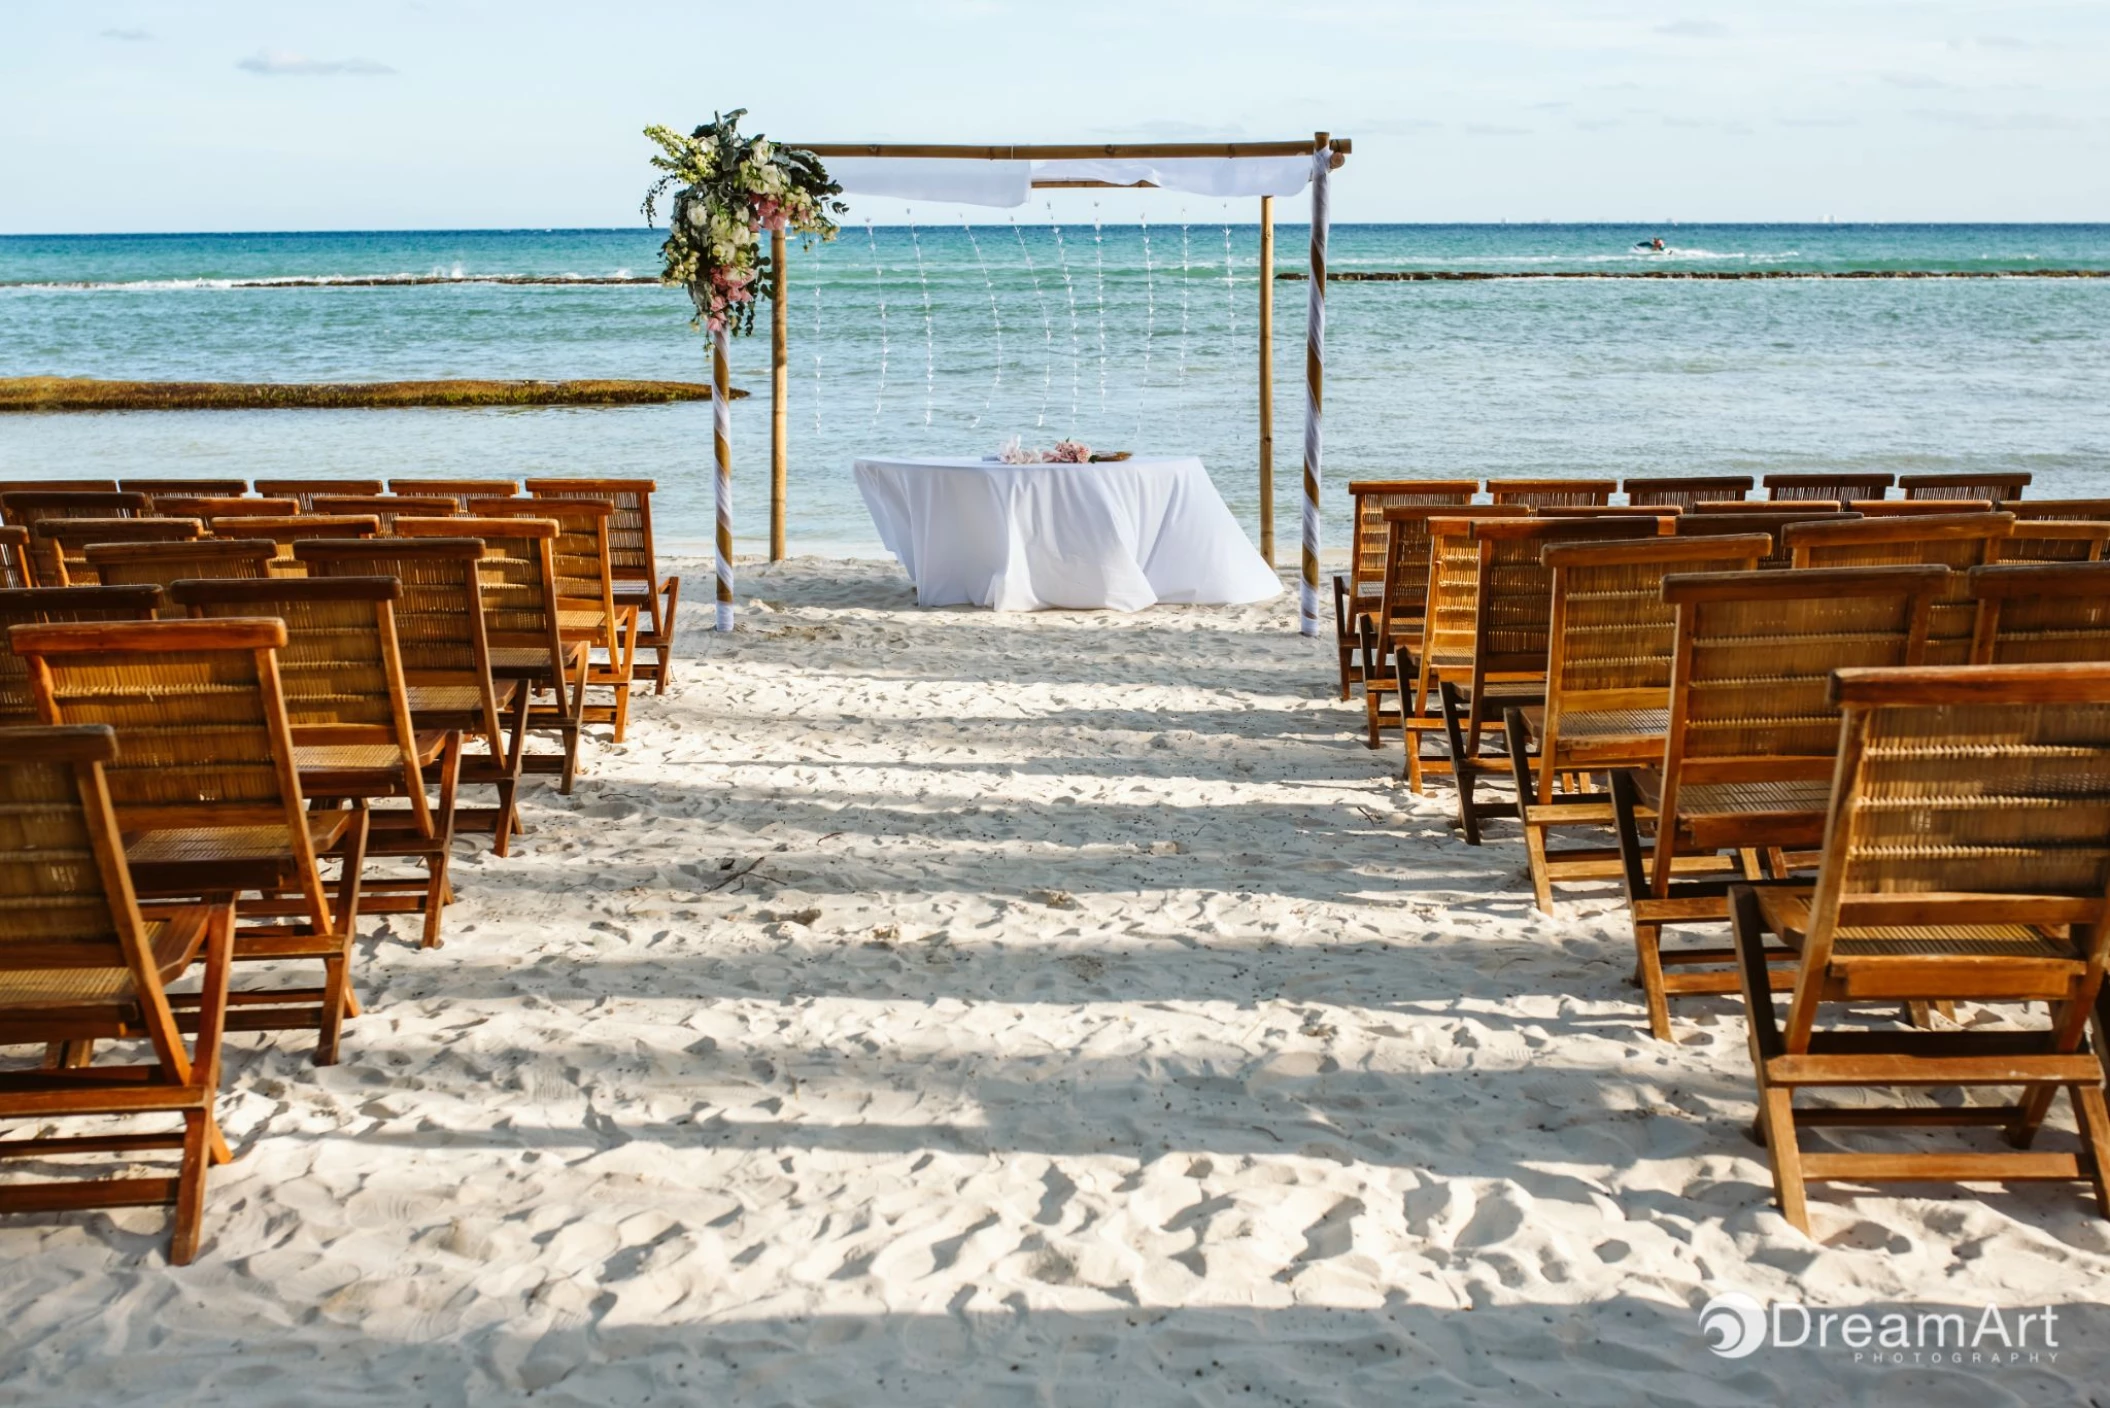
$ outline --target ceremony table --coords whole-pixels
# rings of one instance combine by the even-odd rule
[[[1157,603],[1240,604],[1271,599],[1282,590],[1279,580],[1245,537],[1197,457],[1167,455],[1093,464],[1011,465],[975,458],[866,458],[855,461],[854,476],[884,544],[914,580],[919,606],[980,605],[1007,612],[1080,607],[1135,611]]]

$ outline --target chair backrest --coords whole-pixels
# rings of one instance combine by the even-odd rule
[[[1662,597],[1662,582],[1671,573],[1750,570],[1773,547],[1770,536],[1759,534],[1548,543],[1542,557],[1551,575],[1550,645],[1548,659],[1547,728],[1554,732],[1562,712],[1660,710],[1667,706],[1675,644],[1676,612]]]
[[[1472,670],[1475,690],[1492,674],[1541,674],[1547,669],[1552,607],[1552,568],[1545,563],[1546,549],[1560,543],[1617,541],[1660,538],[1669,522],[1668,518],[1626,516],[1602,519],[1553,519],[1535,515],[1527,518],[1481,519],[1472,524],[1471,536],[1477,547]]]
[[[299,501],[289,496],[272,497],[174,495],[158,495],[154,501],[157,514],[164,516],[191,517],[207,520],[222,518],[282,516],[300,512]]]
[[[501,736],[478,568],[486,548],[477,538],[390,538],[302,540],[295,544],[295,558],[306,565],[311,578],[390,576],[402,585],[394,606],[395,628],[406,682],[413,687],[457,689],[474,695],[459,712],[478,718],[477,732],[495,749]]]
[[[209,497],[229,497],[242,496],[248,492],[248,481],[237,478],[169,478],[147,477],[121,479],[116,486],[123,491],[143,493],[152,497],[185,495]]]
[[[616,582],[643,582],[656,595],[659,588],[651,499],[657,488],[656,481],[645,479],[530,478],[525,481],[526,492],[532,498],[600,499],[615,509],[608,519],[608,549],[611,574]]]
[[[1489,479],[1484,486],[1494,504],[1522,504],[1534,507],[1573,505],[1606,504],[1619,487],[1616,480],[1558,479],[1529,479],[1505,480]]]
[[[1532,507],[1536,515],[1547,518],[1608,518],[1631,517],[1673,518],[1682,516],[1686,511],[1682,505],[1585,504],[1573,505],[1549,504]]]
[[[1762,482],[1770,500],[1827,500],[1844,503],[1860,499],[1882,499],[1895,482],[1895,474],[1888,472],[1823,472],[1819,473],[1785,473],[1764,475]]]
[[[1386,506],[1379,514],[1387,532],[1386,558],[1381,579],[1380,639],[1387,640],[1421,634],[1432,587],[1432,521],[1442,518],[1460,522],[1457,538],[1463,558],[1452,577],[1462,574],[1465,580],[1452,585],[1469,590],[1473,570],[1469,536],[1458,516],[1462,514],[1493,518],[1531,516],[1532,510],[1526,505],[1485,505],[1422,504]],[[1470,627],[1470,607],[1462,618],[1466,629]]]
[[[161,590],[154,586],[74,586],[0,591],[0,724],[17,725],[36,723],[40,717],[30,693],[26,664],[7,647],[7,633],[12,626],[56,622],[152,620],[161,602]]]
[[[1841,714],[1830,814],[1788,1026],[1791,1050],[1805,1050],[1815,1004],[1844,997],[1925,998],[1972,996],[2066,1000],[2085,1015],[2101,984],[2110,895],[2110,665],[2094,663],[1906,669],[1843,669],[1830,682],[1829,701]],[[2020,945],[2012,958],[1984,951],[1994,925],[2055,934],[2068,927],[2086,965],[2077,984],[2072,966]],[[1865,987],[1847,989],[1826,970],[1848,934],[1859,958],[1877,944],[1890,980],[1870,974]]]
[[[554,545],[561,529],[554,520],[512,517],[478,517],[433,519],[399,518],[396,530],[401,538],[473,537],[483,542],[485,551],[479,565],[487,644],[492,651],[534,651],[552,681],[566,681],[554,571]],[[568,714],[576,696],[570,693],[574,686],[559,683],[558,705]]]
[[[2014,531],[1998,543],[1998,560],[2002,562],[2036,563],[2089,562],[2101,560],[2110,541],[2110,521],[2035,519],[2018,518]]]
[[[1375,596],[1383,587],[1388,531],[1384,511],[1393,507],[1470,504],[1479,487],[1477,480],[1362,480],[1349,483],[1353,525],[1351,589],[1359,597]],[[611,522],[611,549],[613,553],[616,528]],[[550,481],[530,481],[539,486]]]
[[[461,506],[452,498],[436,496],[411,497],[378,494],[374,495],[315,495],[311,501],[311,512],[334,516],[372,516],[378,521],[382,535],[392,534],[394,521],[400,516],[431,517],[455,516],[461,512]]]
[[[1853,501],[1849,506],[1851,510],[1869,518],[1984,513],[1996,512],[1997,504],[1989,499],[1936,499],[1923,497],[1914,499],[1882,499]]]
[[[146,495],[106,491],[48,490],[29,491],[11,490],[0,494],[0,515],[9,523],[32,531],[39,522],[56,518],[119,518],[148,516],[152,504]],[[39,580],[53,584],[64,580],[51,546],[33,541],[31,554]]]
[[[1902,475],[1896,481],[1905,499],[1984,499],[2000,501],[2021,499],[2034,476],[2026,471],[2004,472],[1995,471]]]
[[[112,479],[30,479],[0,478],[0,494],[15,492],[65,491],[116,492],[120,489],[119,481]]]
[[[1793,567],[1854,567],[1900,564],[1940,564],[1957,573],[1931,611],[1925,663],[1932,665],[1967,663],[1978,610],[1967,594],[1965,571],[1995,560],[1998,544],[2012,529],[2016,520],[2006,513],[1865,518],[1857,522],[1797,524],[1783,530],[1783,539],[1793,554]]]
[[[1663,597],[1678,614],[1663,781],[1667,809],[1681,784],[1719,781],[1807,781],[1829,777],[1837,742],[1838,714],[1827,694],[1831,672],[1845,667],[1918,665],[1926,649],[1929,609],[1953,575],[1944,566],[1896,566],[1670,575],[1663,580]]]
[[[458,510],[465,510],[470,499],[492,497],[509,497],[520,493],[520,481],[513,479],[390,478],[388,482],[388,493],[396,497],[449,498],[454,500]]]
[[[2110,661],[2110,562],[1992,565],[1972,569],[1967,576],[1967,592],[1978,604],[1971,661],[1975,664],[2023,664]]]
[[[313,500],[318,496],[364,496],[382,494],[384,487],[383,481],[376,479],[257,479],[252,487],[259,496],[288,497],[297,500],[299,512],[313,511]]]
[[[51,547],[47,557],[56,564],[59,575],[57,585],[94,584],[98,579],[86,560],[87,545],[108,542],[184,542],[203,537],[204,525],[195,518],[75,518],[43,520],[36,525],[31,536]]]
[[[1723,502],[1743,499],[1754,486],[1754,478],[1746,476],[1693,476],[1626,478],[1621,484],[1630,504],[1644,506],[1677,506],[1689,509],[1702,500]]]
[[[1790,523],[1847,521],[1859,518],[1858,514],[1776,507],[1760,501],[1746,505],[1753,511],[1737,514],[1700,512],[1681,516],[1674,525],[1674,532],[1681,537],[1725,535],[1732,536],[1762,532],[1772,536],[1774,546],[1757,564],[1761,570],[1787,569],[1792,565],[1792,553],[1783,540],[1783,531]]]
[[[181,579],[168,587],[168,599],[197,619],[274,617],[285,623],[287,640],[278,657],[281,689],[294,742],[373,750],[403,776],[405,792],[423,835],[432,834],[428,803],[419,775],[416,747],[392,610],[402,588],[393,577],[336,577],[247,580]]]
[[[278,674],[277,653],[286,640],[286,627],[277,619],[231,619],[17,626],[11,632],[14,648],[29,664],[33,693],[48,724],[108,724],[122,740],[122,754],[103,765],[118,825],[122,832],[233,828],[265,833],[291,857],[308,918],[328,932],[332,914],[317,870]]]
[[[602,612],[603,627],[596,640],[613,654],[618,647],[608,523],[615,510],[606,500],[585,498],[535,498],[531,499],[486,499],[471,501],[471,514],[488,517],[525,517],[547,519],[560,525],[552,550],[556,592],[559,602],[588,603]]]
[[[268,541],[209,538],[183,542],[98,543],[88,545],[85,551],[88,566],[102,583],[110,585],[152,584],[164,587],[180,578],[261,578],[269,575],[269,567],[276,554],[275,545]]]
[[[2110,521],[2110,499],[2057,499],[2047,500],[2002,501],[2001,508],[2022,520]]]
[[[281,516],[228,518],[212,520],[211,528],[214,536],[222,538],[264,540],[274,543],[277,554],[270,565],[272,576],[305,576],[305,568],[293,557],[293,544],[301,539],[370,538],[379,534],[379,520],[371,515],[292,514]]]
[[[104,766],[119,757],[116,734],[105,725],[0,728],[0,986],[13,994],[0,1008],[8,1016],[33,1016],[36,1009],[77,1004],[90,992],[126,994],[172,1081],[181,1084],[191,1075],[130,878]]]
[[[1452,662],[1469,659],[1476,638],[1481,546],[1473,531],[1480,522],[1534,517],[1530,505],[1474,505],[1463,509],[1438,509],[1417,520],[1427,534],[1425,591],[1422,602],[1422,674],[1425,682],[1438,656]],[[1403,590],[1407,576],[1402,572],[1399,583]],[[1390,509],[1388,516],[1403,512]]]
[[[31,535],[27,528],[9,524],[0,526],[0,589],[16,590],[37,586],[39,581],[31,556]]]
[[[1687,512],[1694,515],[1743,515],[1765,512],[1792,512],[1804,514],[1836,514],[1850,511],[1838,500],[1745,500],[1723,501],[1701,500],[1691,506]]]

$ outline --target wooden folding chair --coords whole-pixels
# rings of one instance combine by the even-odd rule
[[[1841,522],[1859,519],[1859,514],[1817,510],[1805,511],[1801,507],[1781,508],[1759,501],[1749,505],[1753,512],[1736,514],[1700,512],[1682,516],[1674,523],[1674,532],[1678,537],[1731,536],[1765,533],[1773,539],[1774,547],[1757,564],[1760,569],[1785,569],[1792,566],[1792,553],[1783,540],[1784,529],[1791,524],[1806,522]]]
[[[1533,512],[1525,505],[1387,504],[1378,511],[1386,536],[1375,611],[1365,608],[1358,618],[1368,748],[1380,748],[1382,729],[1396,727],[1407,729],[1440,727],[1440,717],[1430,716],[1419,689],[1402,690],[1404,684],[1419,684],[1419,659],[1430,592],[1432,549],[1431,520],[1469,512],[1482,518],[1525,517]],[[1422,775],[1415,761],[1420,751],[1409,740],[1409,779],[1418,793]],[[1383,705],[1387,696],[1395,698],[1396,707],[1388,712]]]
[[[2110,561],[2061,564],[1992,565],[1969,571],[1966,591],[1977,603],[1977,618],[1971,656],[1972,664],[2092,663],[2110,661]]]
[[[88,567],[99,581],[108,585],[149,584],[163,587],[180,578],[262,578],[268,576],[277,550],[271,541],[206,538],[190,541],[87,544],[85,552]]]
[[[282,516],[226,518],[212,520],[212,534],[219,538],[260,540],[272,542],[277,553],[270,564],[270,576],[305,576],[305,569],[293,555],[293,544],[303,539],[372,538],[380,533],[379,519],[371,515],[297,514]]]
[[[107,491],[45,490],[28,491],[11,489],[0,493],[0,515],[10,524],[32,531],[39,522],[56,518],[127,518],[149,516],[152,502],[144,495]],[[32,558],[39,581],[48,585],[64,581],[57,563],[45,548],[32,542]]]
[[[37,724],[42,719],[31,696],[27,667],[7,646],[7,631],[15,625],[55,622],[153,620],[163,595],[158,587],[148,585],[111,587],[85,586],[32,589],[0,590],[0,726],[14,727]]]
[[[1843,504],[1858,500],[1885,499],[1897,476],[1888,472],[1820,472],[1768,474],[1761,479],[1769,500],[1780,501],[1827,500]]]
[[[1505,716],[1508,744],[1537,907],[1553,913],[1553,885],[1574,880],[1616,879],[1621,873],[1617,847],[1551,849],[1548,843],[1553,827],[1610,827],[1614,818],[1608,791],[1574,790],[1574,779],[1616,768],[1651,765],[1661,759],[1666,735],[1676,618],[1661,592],[1664,576],[1675,572],[1750,571],[1772,548],[1772,538],[1763,534],[1552,543],[1542,555],[1552,577],[1545,705],[1509,708]]]
[[[344,1018],[357,1013],[349,972],[367,827],[366,809],[309,811],[303,797],[276,661],[287,631],[276,618],[16,626],[10,631],[15,653],[25,659],[40,713],[48,725],[105,724],[119,731],[124,752],[104,767],[136,890],[143,898],[175,900],[253,892],[268,898],[290,892],[300,896],[299,915],[249,924],[239,899],[233,953],[236,962],[320,962],[320,985],[243,987],[229,992],[227,1025],[232,1030],[313,1030],[316,1065],[336,1062]],[[319,862],[326,855],[343,864],[334,904],[326,890]]]
[[[185,495],[211,497],[238,497],[248,493],[248,481],[238,478],[169,478],[148,477],[121,479],[116,487],[123,491],[143,493],[152,497]]]
[[[498,517],[490,518],[398,519],[397,532],[402,538],[473,536],[485,544],[480,566],[487,646],[494,680],[519,685],[509,745],[515,770],[524,775],[558,775],[561,793],[569,794],[576,776],[589,648],[587,642],[562,640],[554,566],[554,544],[561,530],[553,519]],[[522,751],[528,733],[553,734],[562,750],[556,756]],[[552,698],[547,706],[536,701],[545,693]]]
[[[1605,505],[1619,488],[1618,480],[1557,479],[1527,479],[1507,480],[1489,479],[1484,486],[1493,504],[1521,504],[1535,508],[1558,506]]]
[[[1414,508],[1387,511],[1405,537],[1403,552],[1420,553],[1418,539],[1425,533],[1427,541],[1418,644],[1411,639],[1411,621],[1395,626],[1381,617],[1379,629],[1393,654],[1393,675],[1399,702],[1405,753],[1401,775],[1418,795],[1429,777],[1452,775],[1449,756],[1425,756],[1421,735],[1442,730],[1446,724],[1436,703],[1435,656],[1459,663],[1469,660],[1474,640],[1475,606],[1479,582],[1480,543],[1472,533],[1477,519],[1529,518],[1534,512],[1528,505],[1512,504],[1426,510]],[[1411,607],[1410,566],[1402,561],[1392,581]]]
[[[488,807],[455,807],[456,831],[493,834],[495,854],[507,855],[509,836],[518,832],[517,799],[525,708],[518,702],[526,690],[518,681],[493,679],[479,569],[486,548],[478,538],[387,538],[368,540],[304,540],[295,544],[295,557],[307,567],[310,577],[393,576],[403,585],[393,610],[413,725],[420,730],[456,731],[483,746],[482,753],[463,751],[459,785],[493,788],[495,804]],[[504,720],[510,715],[517,724],[510,742]]]
[[[287,644],[279,655],[279,671],[303,795],[313,801],[359,800],[368,806],[367,860],[396,856],[416,861],[424,873],[414,878],[361,875],[360,908],[367,914],[422,914],[422,947],[440,946],[444,905],[450,901],[448,872],[459,771],[460,735],[456,731],[413,731],[393,609],[401,586],[392,576],[176,581],[168,590],[170,600],[198,619],[276,617],[287,626]],[[425,782],[428,771],[438,779],[438,806],[430,805]],[[408,800],[407,810],[373,806],[388,799]]]
[[[289,497],[297,502],[297,511],[304,513],[314,511],[314,499],[318,496],[369,496],[383,494],[384,482],[378,479],[316,479],[282,478],[255,480],[253,486],[256,494],[267,497]]]
[[[1630,506],[1679,506],[1689,511],[1701,500],[1724,502],[1743,499],[1754,486],[1753,477],[1746,476],[1702,476],[1632,477],[1622,480],[1622,487]]]
[[[195,518],[204,521],[228,518],[284,516],[300,512],[297,499],[288,497],[217,496],[165,494],[154,497],[154,511],[158,516]]]
[[[615,509],[608,519],[609,556],[616,606],[634,606],[639,612],[638,650],[651,652],[651,658],[636,661],[636,672],[653,681],[655,694],[664,694],[670,675],[680,583],[679,576],[659,576],[652,516],[652,497],[658,486],[650,479],[528,478],[525,484],[528,495],[537,498],[601,499]]]
[[[1354,685],[1364,681],[1371,662],[1358,660],[1369,618],[1380,610],[1389,529],[1383,511],[1390,507],[1469,504],[1479,487],[1476,480],[1378,480],[1350,482],[1353,534],[1350,571],[1333,575],[1333,585],[1340,700],[1350,699]],[[1374,727],[1370,747],[1378,747]]]
[[[2076,563],[2102,560],[2110,543],[2110,521],[2080,521],[2018,518],[2014,530],[1998,544],[1998,561],[2005,563]]]
[[[56,585],[94,585],[99,579],[86,560],[86,548],[90,543],[119,542],[189,542],[204,536],[204,525],[195,518],[144,517],[140,518],[72,518],[40,520],[31,536],[49,549],[41,556],[55,564],[59,575]]]
[[[1476,797],[1478,779],[1488,765],[1481,752],[1483,732],[1501,732],[1506,708],[1542,703],[1547,669],[1551,607],[1551,571],[1542,559],[1546,547],[1556,543],[1654,538],[1664,534],[1670,519],[1654,517],[1555,519],[1535,516],[1521,519],[1476,519],[1468,532],[1477,549],[1470,640],[1463,646],[1431,640],[1421,670],[1439,700],[1464,836],[1468,844],[1480,844],[1480,819],[1512,812],[1515,803],[1481,802]]]
[[[519,480],[490,478],[468,479],[435,478],[415,479],[390,478],[387,493],[393,497],[449,498],[455,501],[457,511],[465,511],[470,500],[479,498],[510,497],[520,494]]]
[[[2012,515],[1987,513],[1864,519],[1858,522],[1793,524],[1782,531],[1784,543],[1793,554],[1793,567],[1854,567],[1899,564],[1940,564],[1954,571],[1947,592],[1932,608],[1924,663],[1930,666],[1968,662],[1977,609],[1968,596],[1964,572],[1995,559],[1999,545],[2016,523]]]
[[[2026,471],[2004,472],[1970,472],[1903,475],[1896,481],[1905,499],[1984,499],[1998,502],[2022,499],[2034,476]]]
[[[1681,857],[1738,854],[1747,875],[1756,876],[1763,855],[1778,877],[1787,871],[1786,852],[1812,849],[1821,842],[1838,716],[1825,697],[1830,673],[1839,667],[1917,665],[1924,654],[1930,608],[1949,586],[1949,569],[1932,565],[1672,575],[1664,579],[1663,596],[1678,613],[1668,723],[1659,767],[1614,771],[1614,814],[1651,1032],[1670,1041],[1670,995],[1735,992],[1738,982],[1727,947],[1663,948],[1664,926],[1719,922],[1727,917],[1726,882],[1704,878],[1673,881]],[[1645,810],[1653,823],[1653,839],[1645,845],[1640,828]]]
[[[208,1166],[233,1158],[215,1120],[233,929],[232,900],[221,894],[189,906],[143,911],[135,895],[103,766],[117,755],[117,739],[108,727],[0,728],[0,1048],[41,1047],[35,1067],[0,1067],[0,1120],[38,1129],[33,1137],[0,1140],[0,1159],[177,1150],[176,1176],[102,1178],[83,1168],[69,1181],[0,1182],[0,1213],[61,1212],[107,1207],[174,1205],[169,1260],[178,1265],[191,1261],[199,1243]],[[166,987],[203,957],[203,983],[188,1014],[195,1037],[186,1049]],[[43,1128],[55,1119],[124,1117],[127,1130],[59,1136]],[[145,1050],[126,1064],[95,1064],[94,1047],[101,1042],[145,1043]],[[138,1117],[179,1119],[176,1133],[136,1129]]]
[[[1823,852],[1814,886],[1733,891],[1733,926],[1758,1088],[1759,1116],[1782,1216],[1808,1235],[1806,1183],[2071,1181],[2092,1184],[2099,1211],[2110,1216],[2110,1126],[2101,1060],[2083,1044],[2100,996],[2110,931],[2110,666],[2099,664],[1840,670],[1829,697],[1842,714]],[[2045,1005],[2051,1020],[2032,1029],[1974,1018],[1967,1030],[1843,1027],[1824,1020],[1843,1003]],[[1928,1126],[2001,1129],[2010,1150],[1895,1148],[1879,1153],[1806,1148],[1802,1131],[1829,1126],[1889,1131]],[[2015,1091],[2010,1103],[1870,1104],[1861,1093],[1891,1088]],[[2080,1139],[2077,1153],[2030,1150],[2059,1091],[2072,1100]],[[1775,1004],[1769,936],[1791,951],[1785,1022]],[[1797,1097],[1824,1090],[1852,1092],[1846,1105],[1798,1106]]]
[[[552,548],[561,635],[566,642],[586,642],[590,651],[587,685],[613,690],[612,704],[582,706],[583,721],[610,723],[614,743],[624,741],[639,631],[639,607],[617,603],[614,595],[609,523],[615,511],[606,500],[589,498],[565,499],[545,497],[530,499],[489,499],[472,501],[471,512],[480,516],[542,518],[557,522],[560,530]]]
[[[350,496],[316,495],[312,501],[312,511],[319,514],[342,516],[373,516],[379,521],[381,536],[392,535],[395,520],[400,516],[429,517],[456,516],[462,511],[454,499],[441,496],[404,497],[390,495]]]
[[[31,537],[28,529],[11,524],[0,526],[0,590],[17,590],[37,587],[39,583],[31,556]]]

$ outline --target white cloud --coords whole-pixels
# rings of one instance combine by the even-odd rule
[[[1729,33],[1728,27],[1715,21],[1697,20],[1678,20],[1654,27],[1656,33],[1675,38],[1712,39],[1725,37]]]
[[[126,27],[113,27],[100,30],[100,37],[113,41],[136,42],[150,41],[154,36],[150,32],[142,28]]]
[[[374,60],[356,57],[338,60],[319,60],[284,51],[262,50],[255,54],[239,60],[236,66],[244,71],[261,76],[371,76],[389,75],[396,72],[392,67]]]

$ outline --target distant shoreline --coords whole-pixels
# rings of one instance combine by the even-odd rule
[[[612,406],[710,400],[711,388],[707,383],[623,380],[536,381],[467,379],[357,383],[154,382],[50,377],[0,378],[0,413],[184,410],[424,408],[468,408],[522,406]],[[734,388],[732,398],[743,398],[748,393]]]
[[[1349,271],[1328,273],[1327,282],[1460,282],[1563,279],[1734,281],[1818,279],[1822,280],[1959,279],[1984,280],[2015,279],[2110,279],[2110,270],[2064,269],[1981,271],[1871,270],[1808,271],[1780,270],[1709,271],[1669,269],[1636,271]],[[1277,270],[1277,281],[1307,280],[1304,272]]]

